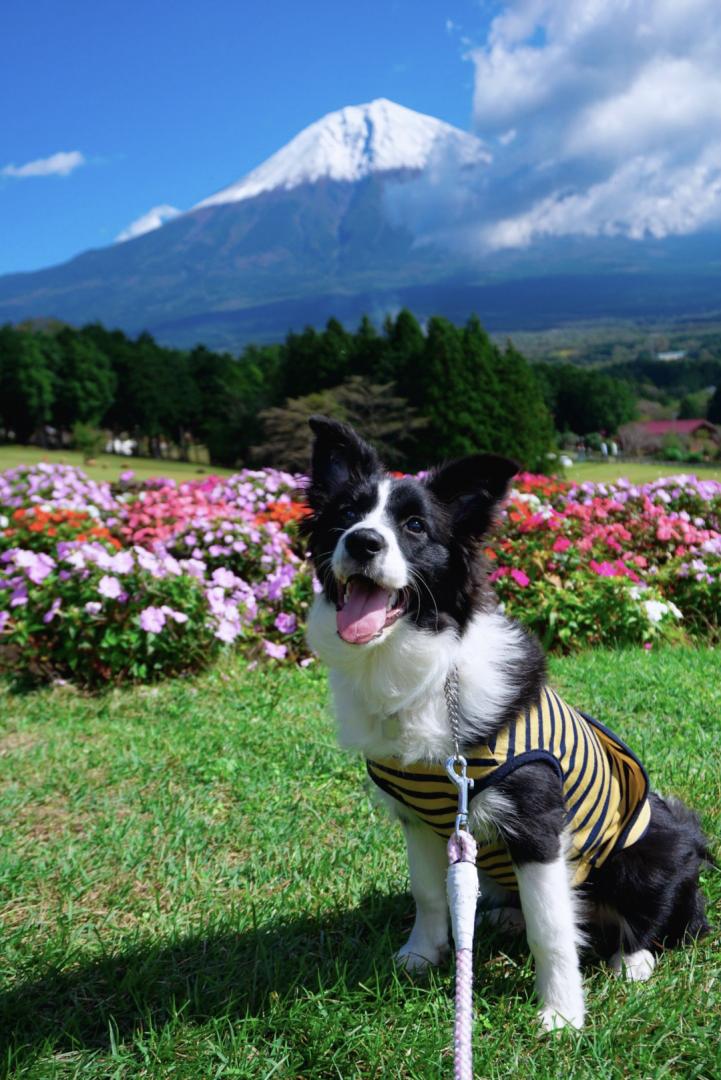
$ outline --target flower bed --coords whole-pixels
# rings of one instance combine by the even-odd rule
[[[298,491],[298,478],[273,470],[246,470],[226,480],[212,478],[180,484],[160,478],[139,486],[128,473],[114,486],[92,482],[78,469],[43,464],[0,474],[0,660],[18,672],[40,677],[68,677],[89,686],[125,679],[148,679],[199,668],[226,646],[241,646],[249,657],[308,663],[302,631],[315,584],[298,539],[298,522],[305,512]],[[541,476],[521,474],[486,550],[492,582],[506,610],[539,634],[547,648],[566,651],[593,644],[635,644],[648,647],[659,638],[717,635],[721,602],[721,483],[676,477],[641,486],[620,483],[575,486]]]

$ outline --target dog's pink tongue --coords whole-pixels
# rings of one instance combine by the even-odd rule
[[[360,644],[368,642],[382,630],[386,622],[388,591],[370,583],[353,581],[350,594],[342,608],[337,611],[337,630],[342,639],[349,643]]]

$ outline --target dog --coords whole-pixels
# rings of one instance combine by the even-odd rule
[[[617,974],[636,981],[649,978],[661,948],[684,943],[708,930],[698,872],[710,855],[696,815],[678,801],[650,791],[645,770],[631,750],[600,723],[566,704],[547,683],[544,655],[536,639],[500,611],[489,583],[481,548],[518,466],[504,457],[479,453],[437,468],[422,479],[387,475],[374,449],[346,424],[318,416],[309,420],[314,437],[305,526],[309,550],[321,588],[310,611],[306,639],[328,668],[341,747],[362,754],[379,797],[399,820],[405,833],[416,918],[409,937],[396,961],[411,972],[442,962],[448,952],[448,914],[445,890],[446,840],[455,826],[456,793],[443,764],[455,752],[449,713],[449,685],[457,694],[460,747],[474,781],[468,826],[479,842],[480,904],[522,919],[534,962],[542,1028],[582,1027],[585,1009],[578,951],[592,938]]]

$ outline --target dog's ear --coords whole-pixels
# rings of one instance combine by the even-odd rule
[[[474,538],[482,536],[490,526],[495,508],[508,492],[510,479],[519,471],[520,466],[512,460],[492,454],[477,454],[460,459],[434,470],[426,480],[426,484],[435,497],[450,509],[454,533]]]
[[[368,444],[347,424],[322,416],[315,415],[308,420],[314,435],[311,468],[311,481],[308,491],[308,502],[315,510],[320,507],[348,481],[371,476],[381,470],[381,463],[374,449]]]

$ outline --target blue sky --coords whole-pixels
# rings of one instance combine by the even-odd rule
[[[3,62],[0,66],[0,274],[51,265],[89,248],[109,244],[132,223],[162,203],[183,210],[244,175],[313,121],[334,109],[383,97],[473,131],[487,144],[488,163],[474,171],[428,173],[404,189],[400,209],[419,236],[438,237],[480,251],[527,246],[545,237],[586,236],[659,237],[721,227],[721,23],[718,0],[366,0],[362,3],[286,0],[192,0],[24,0],[0,5]]]
[[[367,0],[363,3],[285,0],[207,0],[203,5],[187,0],[93,0],[24,0],[3,5],[0,34],[4,43],[0,79],[0,100],[5,104],[0,132],[0,274],[54,264],[88,248],[109,244],[130,223],[159,203],[184,209],[249,171],[311,122],[334,109],[384,96],[469,130],[472,121],[474,70],[466,55],[471,42],[483,41],[497,4],[466,0]],[[16,175],[25,167],[61,152],[82,155],[83,163],[62,175]]]

